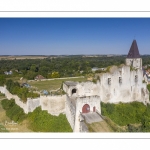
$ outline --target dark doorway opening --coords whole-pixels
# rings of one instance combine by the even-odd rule
[[[78,91],[76,89],[72,89],[72,94],[76,93]]]
[[[93,112],[96,112],[96,107],[94,105],[93,110]]]

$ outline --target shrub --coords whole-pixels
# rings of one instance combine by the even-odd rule
[[[147,88],[149,91],[150,93],[150,83],[149,85],[148,83]]]
[[[5,75],[0,75],[0,86],[3,86],[5,84],[6,80],[4,76]]]
[[[10,100],[4,99],[4,101],[3,99],[1,103],[4,110],[5,108],[6,111],[6,115],[12,120],[16,122],[20,122],[24,120],[22,119],[25,119],[27,115],[24,113],[23,109],[19,107],[19,106],[15,104],[15,100],[14,99]]]
[[[111,119],[117,124],[123,126],[128,124],[141,123],[141,121],[143,117],[143,115],[147,108],[146,107],[143,103],[137,102],[134,102],[130,103],[124,103],[114,104],[106,103],[108,104],[103,103],[101,104],[102,108],[102,115],[107,116]]]
[[[18,82],[14,82],[11,80],[9,80],[6,82],[7,88],[8,89],[10,93],[18,95],[19,98],[20,96],[20,99],[24,102],[26,102],[28,97],[33,98],[39,97],[40,95],[36,93],[30,92],[29,92],[28,88],[24,87],[20,87],[19,83]]]
[[[34,112],[28,114],[28,117],[30,124],[29,128],[34,131],[39,132],[72,132],[72,130],[69,123],[68,122],[65,115],[63,114],[58,115],[60,116],[54,116],[50,114],[47,113],[47,111],[42,111],[40,107],[39,107],[37,108],[33,111]]]

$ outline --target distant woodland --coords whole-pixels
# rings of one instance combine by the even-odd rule
[[[75,56],[74,55],[72,56],[61,57],[51,58],[52,57],[41,59],[24,59],[20,60],[16,59],[12,60],[0,60],[0,74],[4,74],[5,71],[13,71],[13,76],[17,76],[19,75],[27,79],[34,79],[35,76],[40,74],[46,78],[66,77],[76,76],[85,75],[89,73],[91,73],[91,68],[95,67],[102,68],[107,67],[113,65],[119,65],[124,63],[125,61],[126,56],[115,56],[109,57],[105,56],[101,57],[84,57],[79,55]],[[144,56],[142,57],[143,61],[143,65],[150,64],[150,56]]]

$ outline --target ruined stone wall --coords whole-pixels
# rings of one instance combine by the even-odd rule
[[[143,83],[143,71],[140,69],[130,71],[130,67],[128,66],[123,66],[122,68],[118,68],[117,70],[112,73],[106,73],[100,76],[100,80],[99,84],[100,88],[100,96],[102,101],[105,102],[115,103],[122,102],[128,102],[137,101],[144,102],[145,100],[146,99],[146,101],[150,101],[146,97],[148,96],[147,95],[145,92],[145,97],[144,99],[141,91],[147,91],[146,85],[147,84]],[[111,79],[111,83],[109,85],[108,81],[109,77]],[[121,78],[121,83],[119,82],[119,78]],[[136,82],[135,76],[137,76],[137,80]]]
[[[105,73],[100,76],[100,80],[99,84],[100,88],[100,94],[99,92],[102,101],[105,102],[115,103],[121,101],[127,102],[130,101],[131,93],[129,86],[130,82],[130,68],[128,67],[123,67],[118,69],[112,73]],[[119,77],[121,80],[121,82],[119,82]],[[109,81],[110,78],[110,83]]]
[[[134,59],[130,58],[126,58],[126,64],[127,66],[131,66],[135,68],[138,68],[142,69],[142,59],[140,58],[136,58]]]
[[[36,98],[34,99],[28,98],[27,101],[27,108],[28,112],[33,112],[36,108],[40,106],[40,98]]]
[[[61,95],[63,96],[40,96],[40,105],[42,110],[47,110],[50,114],[58,116],[60,113],[65,113],[65,97],[66,99],[65,95]]]
[[[0,87],[0,91],[4,94],[5,94],[6,98],[10,100],[11,98],[15,99],[15,103],[23,109],[25,113],[32,112],[38,107],[41,106],[42,111],[43,110],[47,110],[48,112],[49,113],[53,115],[59,115],[61,113],[65,113],[65,95],[61,96],[42,96],[38,98],[33,99],[29,98],[28,98],[26,103],[23,103],[20,98],[16,95],[12,95],[6,88],[7,87]]]
[[[74,106],[72,102],[71,103],[70,99],[68,95],[66,95],[65,107],[66,111],[64,112],[66,112],[66,116],[68,121],[69,122],[72,129],[74,129],[75,121],[76,107],[77,106]]]
[[[28,113],[28,108],[27,103],[23,103],[17,95],[12,95],[6,88],[6,86],[2,87],[0,87],[0,89],[1,93],[5,94],[5,95],[8,100],[13,99],[15,99],[15,103],[23,109],[25,113]]]
[[[98,85],[99,84],[95,83],[89,81],[87,82],[78,83],[76,86],[77,90],[77,95],[80,97],[86,96],[99,95],[99,90],[100,90]]]

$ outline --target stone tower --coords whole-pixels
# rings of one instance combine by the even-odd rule
[[[141,60],[140,56],[137,44],[136,40],[133,40],[132,44],[128,53],[126,60],[126,65],[129,66],[130,66],[136,69],[137,68],[143,69],[142,68],[142,58]]]

